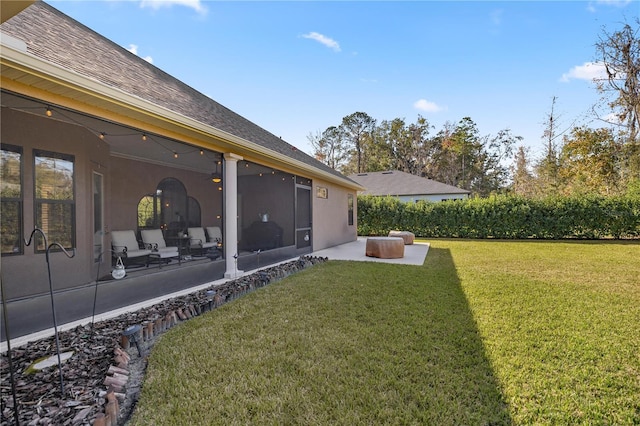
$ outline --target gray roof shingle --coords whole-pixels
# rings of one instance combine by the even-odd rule
[[[38,1],[0,25],[0,31],[26,43],[28,52],[42,59],[72,70],[84,76],[161,106],[180,114],[247,140],[312,167],[345,179],[343,175],[288,143],[151,64],[59,11],[42,1]]]
[[[370,172],[350,175],[349,178],[366,188],[368,188],[360,194],[366,195],[385,196],[406,196],[452,194],[469,194],[470,191],[436,181],[400,171],[384,171],[380,172]]]

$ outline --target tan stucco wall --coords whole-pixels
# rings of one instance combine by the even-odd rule
[[[34,213],[34,149],[74,156],[76,247],[75,257],[70,259],[61,253],[50,253],[52,283],[55,289],[71,288],[94,280],[93,243],[93,232],[84,232],[88,229],[93,229],[92,194],[92,170],[108,175],[109,165],[108,148],[104,142],[84,128],[64,123],[48,117],[24,113],[2,107],[0,132],[2,144],[7,144],[23,147],[23,197],[24,237],[28,239],[35,226]],[[24,255],[2,256],[2,267],[3,279],[8,299],[31,294],[46,293],[49,289],[45,253],[35,253],[33,245],[24,248]],[[49,245],[55,241],[48,241]]]
[[[321,180],[314,180],[312,191],[313,217],[313,247],[314,251],[353,241],[357,238],[357,210],[356,191],[352,191],[329,183]],[[354,218],[353,225],[348,225],[348,194],[352,194],[354,198]],[[328,198],[319,198],[316,193],[318,187],[327,188]]]
[[[111,230],[137,230],[137,207],[139,202],[144,196],[155,193],[158,184],[165,178],[176,178],[185,186],[188,196],[195,198],[200,205],[202,218],[202,226],[221,226],[222,219],[216,217],[222,215],[222,193],[216,189],[220,186],[210,181],[208,175],[180,169],[159,165],[143,163],[125,158],[111,157],[111,164],[112,210]]]

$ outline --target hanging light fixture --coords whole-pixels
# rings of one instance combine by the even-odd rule
[[[216,171],[213,173],[211,178],[212,182],[216,183],[220,183],[222,180],[222,176],[218,171],[218,165],[220,164],[219,160],[217,163],[216,161]]]

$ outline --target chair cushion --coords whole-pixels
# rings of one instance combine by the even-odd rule
[[[115,252],[119,255],[125,255],[129,258],[144,256],[150,254],[151,250],[145,249],[140,249],[137,239],[133,230],[125,230],[123,231],[112,231],[111,234],[112,246]]]
[[[144,256],[148,256],[153,251],[146,249],[142,249],[140,250],[127,250],[125,254],[127,258],[131,258]]]
[[[206,229],[209,239],[210,242],[213,242],[222,241],[222,236],[221,231],[219,227],[206,227]]]
[[[162,233],[162,230],[158,229],[153,229],[149,230],[142,230],[141,233],[142,239],[146,247],[151,247],[151,249],[157,249],[159,250],[167,247],[164,237]],[[177,252],[177,247],[174,247],[176,250]]]

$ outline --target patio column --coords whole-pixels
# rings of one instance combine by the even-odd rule
[[[237,162],[244,158],[240,156],[232,153],[224,153],[225,162],[224,169],[224,229],[224,242],[223,240],[226,267],[225,278],[235,278],[241,275],[243,271],[237,270],[238,242],[237,230],[238,226],[238,213],[237,204],[238,200],[237,173]]]

